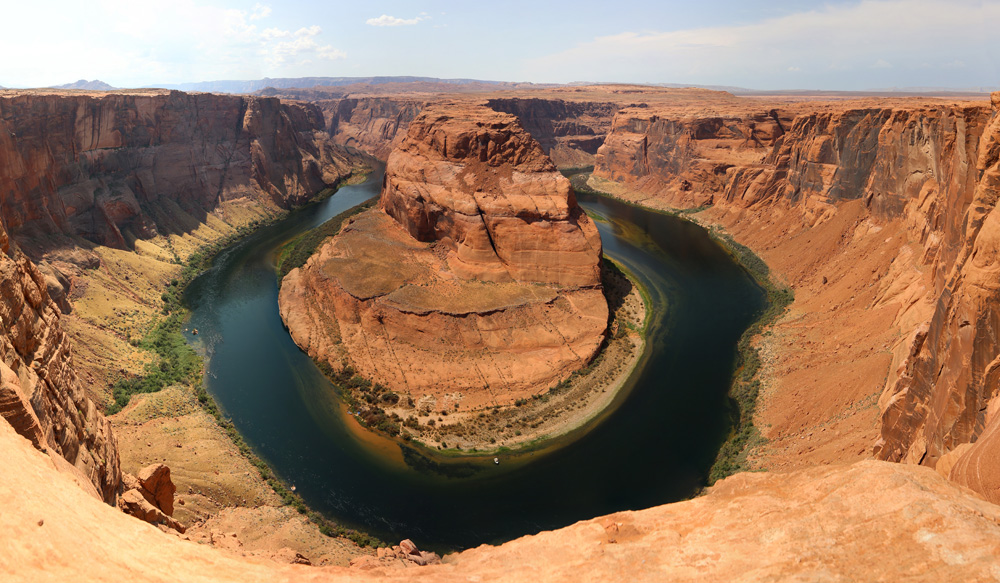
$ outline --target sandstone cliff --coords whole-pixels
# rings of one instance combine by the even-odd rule
[[[299,270],[293,270],[283,282],[280,299],[282,314],[296,342],[312,355],[338,369],[347,365],[393,389],[417,396],[460,392],[462,408],[508,403],[547,388],[591,361],[602,342],[609,312],[600,285],[601,242],[595,226],[577,205],[569,185],[514,117],[481,107],[455,106],[426,110],[410,124],[406,140],[389,156],[379,208],[364,214],[349,223]]]
[[[60,455],[108,501],[113,502],[120,479],[118,450],[109,424],[90,400],[103,398],[106,388],[91,368],[81,374],[90,382],[80,383],[65,330],[83,332],[92,353],[101,353],[103,366],[124,375],[124,353],[98,349],[103,344],[128,344],[119,321],[130,320],[139,309],[157,313],[160,305],[143,297],[159,298],[166,280],[179,268],[170,261],[178,256],[171,239],[159,238],[165,249],[144,246],[151,282],[135,272],[109,284],[122,262],[119,254],[114,270],[103,264],[101,245],[130,250],[138,240],[197,229],[218,206],[238,199],[276,210],[301,202],[350,172],[351,158],[326,138],[321,110],[305,104],[284,105],[277,100],[158,91],[101,93],[36,91],[0,91],[0,291],[0,372],[4,416],[38,447]],[[78,322],[60,319],[59,311],[70,312],[69,290],[77,283],[82,291],[74,299],[112,287],[113,317],[90,314]],[[25,254],[43,260],[37,267]]]
[[[553,98],[514,98],[492,98],[485,103],[490,108],[517,116],[520,122],[558,167],[582,167],[594,165],[594,156],[610,131],[612,119],[621,105],[611,102],[572,101]]]
[[[573,101],[556,97],[454,97],[467,105],[485,105],[497,111],[513,114],[558,167],[578,167],[594,165],[594,155],[609,131],[614,114],[620,107],[618,103],[597,101]],[[425,107],[445,100],[439,97],[403,94],[396,96],[371,96],[321,100],[314,102],[323,112],[329,134],[335,143],[360,150],[384,161],[407,134],[409,124]]]
[[[368,97],[318,101],[317,105],[323,112],[328,133],[334,142],[352,148],[356,148],[384,161],[396,145],[405,137],[409,124],[426,105],[426,101],[418,98],[396,97]]]
[[[943,471],[998,501],[999,475],[990,459],[1000,347],[996,344],[998,303],[996,233],[1000,126],[996,112],[981,104],[898,102],[886,104],[794,105],[787,111],[749,112],[734,123],[719,125],[638,108],[621,110],[610,136],[598,153],[595,175],[621,183],[649,205],[688,206],[715,201],[705,218],[723,224],[762,253],[767,262],[787,266],[806,303],[822,296],[837,307],[827,318],[834,323],[844,313],[855,322],[842,322],[855,336],[844,335],[827,350],[810,348],[811,357],[784,357],[785,368],[798,369],[797,361],[827,362],[826,354],[839,353],[809,382],[823,387],[820,376],[841,375],[839,391],[856,395],[854,402],[837,405],[850,411],[869,399],[871,383],[881,384],[873,452],[878,458],[934,466],[951,451]],[[851,359],[873,357],[891,347],[884,384],[875,365],[862,377],[848,372]],[[892,327],[895,339],[876,333],[877,321]],[[803,411],[813,411],[822,404],[802,396]],[[834,284],[845,282],[835,300],[827,277]],[[853,259],[836,266],[831,252]],[[872,252],[888,258],[869,261]],[[822,243],[836,231],[838,239]],[[802,321],[786,330],[802,329]]]
[[[19,433],[40,450],[49,452],[53,465],[81,478],[80,482],[106,502],[113,504],[121,478],[117,445],[109,423],[86,395],[77,378],[67,337],[59,325],[60,310],[48,295],[43,277],[35,266],[15,247],[0,224],[0,414]],[[6,467],[5,473],[15,470]]]
[[[282,208],[303,201],[338,178],[346,164],[344,154],[325,138],[322,112],[313,105],[280,103],[277,99],[154,91],[146,93],[77,94],[0,92],[0,216],[11,236],[32,247],[50,247],[52,235],[75,235],[110,247],[128,247],[138,238],[147,238],[175,224],[169,220],[174,204],[190,215],[202,218],[222,201],[245,197],[260,199]]]

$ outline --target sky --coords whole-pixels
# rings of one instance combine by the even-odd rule
[[[158,0],[40,0],[36,2],[4,0],[4,32],[0,37],[0,87],[40,87],[97,78],[119,88],[215,80],[251,80],[266,77],[406,75],[545,83],[592,82],[667,83],[734,86],[755,89],[805,89],[850,90],[915,87],[1000,88],[1000,44],[994,39],[1000,24],[1000,0],[865,0],[861,1],[647,0],[509,1],[501,2],[286,0]]]

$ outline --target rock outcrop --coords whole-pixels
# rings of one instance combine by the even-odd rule
[[[368,97],[366,98],[349,98],[317,101],[316,105],[323,111],[327,131],[334,142],[352,148],[356,148],[384,161],[406,135],[409,124],[426,105],[426,101],[418,98],[394,97]]]
[[[609,311],[600,286],[601,242],[595,226],[576,203],[568,182],[512,116],[480,107],[452,106],[427,109],[410,124],[407,138],[389,157],[379,207],[352,220],[301,268],[290,273],[283,282],[280,297],[282,315],[294,339],[305,351],[336,369],[349,365],[368,378],[413,396],[464,392],[463,407],[505,403],[543,390],[590,362],[603,341]]]
[[[37,448],[51,454],[56,466],[79,477],[82,483],[92,487],[95,494],[109,504],[114,502],[121,477],[117,447],[110,424],[87,396],[76,375],[68,339],[59,324],[60,311],[48,294],[43,276],[29,259],[16,248],[0,224],[0,415]]]
[[[594,156],[610,131],[614,114],[620,109],[621,105],[613,102],[574,101],[554,98],[492,98],[485,103],[491,108],[517,116],[520,122],[558,167],[585,167],[594,165]]]
[[[322,113],[315,105],[281,103],[278,99],[159,91],[94,94],[9,91],[0,94],[0,216],[10,235],[29,248],[51,248],[53,235],[81,236],[98,244],[122,248],[131,246],[135,239],[151,237],[160,229],[176,229],[176,209],[201,219],[222,201],[251,196],[280,208],[302,202],[343,175],[350,164],[347,155],[326,137]]]
[[[170,477],[170,468],[163,464],[151,464],[140,471],[138,476],[123,474],[124,492],[118,501],[118,507],[124,512],[151,524],[164,526],[180,533],[184,533],[186,528],[173,518],[174,496],[176,489]]]

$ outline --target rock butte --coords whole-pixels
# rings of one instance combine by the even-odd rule
[[[313,357],[327,362],[335,369],[349,365],[362,375],[415,398],[461,392],[460,407],[504,404],[545,390],[590,362],[602,344],[609,314],[600,281],[601,242],[596,227],[575,202],[571,186],[513,116],[481,107],[453,106],[428,108],[409,124],[408,135],[389,156],[379,206],[347,222],[340,234],[326,242],[304,266],[289,273],[282,283],[279,305],[293,339]]]
[[[601,85],[479,95],[357,95],[296,105],[248,98],[159,92],[109,93],[0,92],[0,393],[2,470],[0,485],[0,578],[13,581],[100,580],[116,575],[152,580],[621,580],[996,580],[1000,516],[993,502],[1000,500],[997,436],[997,211],[1000,94],[990,104],[949,99],[862,99],[811,104],[787,95],[748,100],[717,92]],[[402,142],[422,110],[444,101],[513,111],[563,166],[594,157],[593,185],[653,208],[710,207],[694,215],[754,249],[797,294],[791,309],[760,342],[764,359],[757,425],[769,440],[754,459],[771,473],[733,475],[696,500],[588,520],[566,528],[445,557],[446,564],[396,572],[383,565],[366,571],[286,566],[182,542],[99,501],[115,499],[121,477],[114,435],[87,395],[102,399],[102,390],[78,379],[59,307],[73,307],[73,290],[109,267],[96,258],[60,279],[45,245],[56,233],[124,247],[185,212],[209,211],[225,200],[270,199],[275,206],[309,196],[317,183],[303,177],[337,173],[330,140],[385,154]],[[385,216],[402,247],[427,245]],[[259,114],[267,130],[262,137],[241,122]],[[143,189],[150,179],[179,188]],[[37,268],[19,248],[43,261]]]

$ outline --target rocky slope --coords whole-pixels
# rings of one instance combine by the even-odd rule
[[[45,246],[53,235],[79,236],[98,244],[121,248],[177,225],[169,220],[174,205],[193,216],[202,218],[224,200],[251,197],[282,207],[301,202],[339,177],[346,157],[324,137],[322,112],[313,105],[283,104],[276,99],[153,91],[142,93],[75,94],[36,92],[0,92],[0,215],[11,236],[31,246]]]
[[[118,449],[109,423],[94,404],[107,398],[108,384],[121,375],[141,373],[149,357],[128,343],[143,332],[137,313],[150,322],[161,309],[160,296],[180,268],[176,261],[242,225],[306,199],[350,173],[353,159],[327,139],[320,110],[308,105],[285,105],[274,99],[245,98],[158,91],[103,93],[43,90],[0,92],[0,347],[3,415],[38,447],[69,461],[53,461],[94,486],[105,501],[114,502],[121,476]],[[75,334],[87,358],[85,367],[73,357],[68,334]]]
[[[485,103],[490,108],[517,116],[520,122],[558,167],[582,167],[594,165],[594,156],[611,129],[611,122],[620,105],[612,102],[571,101],[553,98],[513,98],[492,98]]]
[[[514,118],[482,107],[453,106],[427,109],[410,124],[406,140],[389,156],[379,207],[351,221],[300,269],[292,271],[283,281],[280,299],[282,314],[294,340],[312,355],[338,369],[348,364],[365,376],[414,397],[458,392],[457,407],[468,408],[491,404],[506,404],[552,385],[592,360],[603,340],[609,312],[600,285],[601,242],[595,226],[576,203],[568,182]]]
[[[329,134],[336,143],[357,149],[384,160],[406,135],[409,124],[425,106],[446,101],[459,102],[465,105],[485,105],[497,111],[513,114],[558,167],[580,167],[594,165],[594,155],[610,130],[614,114],[622,105],[609,101],[578,101],[566,99],[561,96],[541,97],[502,97],[450,95],[447,99],[421,94],[402,95],[346,97],[339,99],[320,99],[314,103],[323,110]]]
[[[49,296],[41,273],[9,239],[2,225],[0,225],[0,416],[39,450],[51,453],[51,463],[79,478],[79,482],[106,502],[113,504],[121,478],[117,445],[109,423],[86,395],[77,377],[68,340],[59,323],[60,311]]]
[[[871,436],[867,449],[882,459],[935,466],[946,457],[940,470],[992,499],[1000,499],[998,473],[991,452],[1000,347],[996,346],[998,302],[996,212],[1000,127],[995,107],[982,104],[915,101],[789,106],[788,112],[760,111],[705,134],[703,122],[637,108],[621,110],[611,135],[598,153],[595,176],[623,185],[623,195],[657,206],[693,206],[714,200],[715,207],[703,214],[705,220],[727,226],[739,240],[751,244],[797,288],[797,306],[784,324],[785,340],[814,344],[798,358],[792,346],[779,347],[775,385],[772,413],[795,401],[808,418],[827,406],[826,416],[807,428],[784,419],[767,420],[784,426],[787,434],[820,427],[840,416],[866,411],[851,431]],[[811,376],[801,373],[797,384],[820,388],[836,382],[841,398],[815,389],[808,398],[791,389],[789,372],[807,366],[819,370]],[[863,375],[855,374],[850,363],[869,362]],[[805,337],[804,330],[823,328],[827,333]],[[806,365],[816,354],[824,366]],[[809,433],[809,439],[818,450],[824,446]]]
[[[936,582],[943,580],[986,581],[998,578],[995,558],[1000,534],[1000,509],[947,482],[926,468],[872,461],[818,468],[791,473],[743,474],[729,478],[694,500],[584,521],[560,530],[524,537],[497,547],[483,546],[444,558],[444,564],[425,567],[396,568],[386,565],[367,570],[278,564],[261,558],[247,557],[182,540],[100,504],[48,464],[46,458],[0,420],[0,446],[7,471],[0,473],[0,494],[6,502],[0,518],[0,543],[9,551],[0,555],[0,577],[7,581],[105,581],[109,578],[151,581],[457,581],[480,580],[531,581],[630,580],[636,581],[895,580]]]
[[[360,97],[317,101],[316,104],[323,112],[328,133],[334,142],[352,148],[356,148],[384,161],[396,145],[405,137],[409,124],[426,105],[426,101],[417,97]]]

